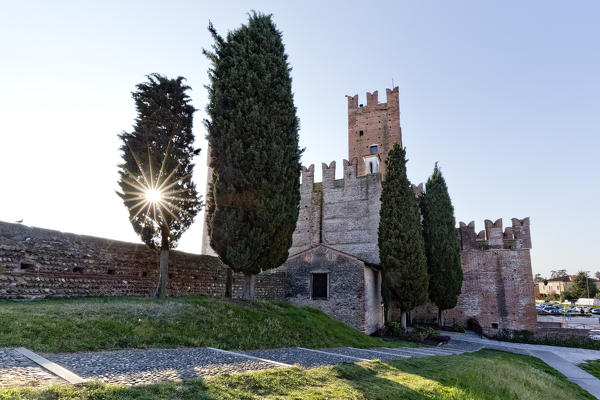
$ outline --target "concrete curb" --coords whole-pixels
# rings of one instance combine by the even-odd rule
[[[23,347],[14,349],[18,352],[32,361],[36,363],[53,374],[63,379],[72,384],[79,384],[84,383],[87,381],[76,374],[66,369],[55,363],[50,361],[43,357]]]

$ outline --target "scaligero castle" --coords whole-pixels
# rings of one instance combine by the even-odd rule
[[[370,334],[383,325],[383,314],[377,233],[379,222],[380,197],[387,153],[395,142],[402,144],[398,89],[386,90],[386,103],[379,103],[377,91],[367,94],[366,105],[360,104],[357,95],[348,98],[348,160],[343,161],[343,179],[335,179],[336,163],[322,164],[322,182],[314,182],[314,165],[302,168],[300,212],[287,262],[277,269],[264,272],[257,278],[256,295],[261,298],[286,299],[293,304],[318,308],[335,318]],[[143,245],[65,233],[0,222],[0,298],[97,295],[126,295],[147,296],[152,294],[158,275],[157,256]],[[464,279],[457,306],[445,312],[446,323],[464,322],[474,316],[487,334],[493,334],[505,329],[526,329],[535,332],[537,325],[530,255],[531,242],[528,218],[513,218],[510,225],[503,229],[502,219],[484,222],[485,229],[476,234],[474,222],[459,224],[457,231],[461,246],[461,257]],[[243,277],[239,274],[230,275],[209,247],[205,229],[203,240],[203,256],[174,251],[170,261],[168,291],[174,295],[200,294],[222,296],[229,285],[235,297],[241,295]],[[411,312],[413,321],[433,321],[438,313],[434,305],[426,304]],[[417,195],[423,188],[420,184],[415,190]]]

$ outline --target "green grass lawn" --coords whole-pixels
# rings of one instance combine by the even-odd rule
[[[316,347],[351,346],[358,347],[389,346],[393,344],[371,337],[332,319],[320,311],[309,308],[298,308],[284,302],[261,302],[251,305],[242,302],[206,297],[191,297],[159,299],[139,298],[101,298],[53,299],[25,302],[0,301],[0,347],[13,347],[22,346],[39,352],[69,352],[87,350],[157,347],[161,348],[210,346],[226,349],[251,349],[293,346]]]
[[[589,360],[579,365],[579,368],[580,367],[595,377],[600,379],[600,360]]]
[[[0,391],[0,399],[122,399],[339,399],[358,400],[362,399],[395,400],[439,399],[548,400],[572,400],[595,399],[593,397],[539,360],[532,357],[488,350],[484,350],[476,353],[451,356],[419,358],[385,363],[374,361],[310,369],[290,368],[238,374],[222,375],[202,380],[198,379],[171,383],[134,387],[113,386],[97,383],[89,383],[79,387],[67,386],[57,386],[45,389],[27,388]]]

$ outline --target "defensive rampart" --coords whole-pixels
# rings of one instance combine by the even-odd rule
[[[158,256],[144,245],[30,227],[19,224],[0,222],[0,298],[35,298],[49,296],[89,296],[96,295],[119,296],[152,296],[158,279]],[[216,257],[172,251],[170,255],[168,289],[169,294],[174,296],[193,295],[208,295],[221,296],[225,294],[227,268]],[[282,272],[261,273],[257,279],[256,296],[262,298],[283,299],[285,295],[285,276]],[[233,297],[240,297],[242,292],[243,275],[233,273],[232,290]]]
[[[462,292],[458,299],[457,306],[445,312],[446,323],[458,322],[464,325],[470,317],[476,318],[486,334],[494,335],[504,329],[519,330],[524,329],[536,332],[537,326],[537,318],[532,280],[532,272],[530,255],[531,241],[528,217],[522,220],[513,218],[512,225],[503,231],[501,218],[495,221],[485,220],[485,229],[476,235],[474,222],[467,224],[461,222],[458,229],[461,245],[461,262],[463,270]],[[413,313],[414,319],[434,321],[438,311],[432,304],[417,308]]]
[[[335,179],[336,162],[332,161],[329,165],[322,163],[323,179],[320,183],[314,183],[314,165],[302,169],[301,197],[299,218],[293,237],[293,243],[289,253],[295,254],[308,248],[314,244],[323,243],[372,263],[379,263],[377,236],[379,218],[381,187],[381,177],[379,173],[357,176],[357,162],[355,158],[351,162],[343,160],[344,175],[343,179]]]

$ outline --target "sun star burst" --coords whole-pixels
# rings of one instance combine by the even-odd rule
[[[167,173],[165,169],[166,160],[170,146],[169,144],[159,171],[157,175],[154,173],[150,155],[148,153],[148,164],[149,170],[147,175],[136,154],[132,151],[133,156],[139,169],[140,175],[134,174],[127,170],[126,171],[125,183],[133,190],[123,192],[126,197],[126,203],[132,203],[128,206],[131,211],[138,209],[131,219],[135,219],[138,215],[142,214],[146,220],[152,215],[155,222],[157,219],[157,213],[166,222],[164,211],[174,219],[181,223],[180,218],[176,215],[175,211],[181,212],[187,215],[188,212],[174,203],[174,201],[187,201],[189,200],[175,195],[186,190],[178,187],[190,174],[183,177],[179,177],[175,178],[175,174],[179,167],[179,164],[171,171]]]

